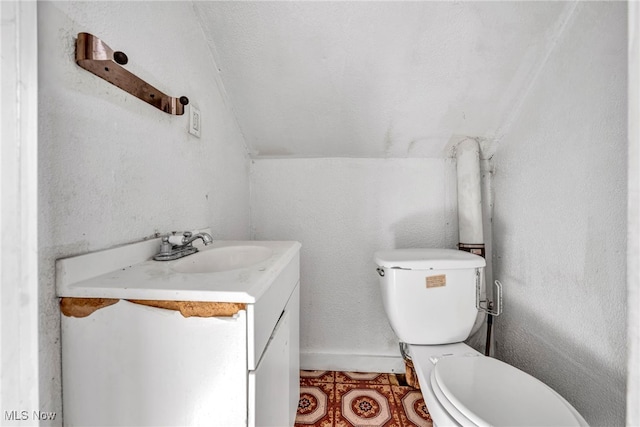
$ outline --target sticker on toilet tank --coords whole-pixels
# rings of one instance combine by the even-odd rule
[[[429,288],[433,288],[446,286],[446,275],[436,275],[438,276],[434,276],[426,277],[426,287]]]

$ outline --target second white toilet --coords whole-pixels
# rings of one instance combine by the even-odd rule
[[[378,268],[383,302],[390,324],[401,342],[407,344],[427,407],[435,426],[587,426],[585,420],[564,398],[542,382],[520,370],[496,359],[484,356],[462,342],[470,335],[478,313],[476,306],[476,294],[485,264],[484,258],[462,251],[447,249],[398,249],[375,252],[374,258]]]

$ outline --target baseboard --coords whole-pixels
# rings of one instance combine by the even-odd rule
[[[363,355],[349,354],[315,353],[300,353],[300,368],[304,370],[326,370],[356,372],[404,373],[405,369],[404,362],[400,355],[396,356]]]

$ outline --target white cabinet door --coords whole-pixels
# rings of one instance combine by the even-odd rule
[[[106,426],[246,426],[247,407],[246,362],[246,312],[242,310],[232,317],[185,318],[177,311],[149,307],[122,300],[116,304],[99,310],[84,318],[62,316],[62,348],[64,425],[69,426],[101,425]]]
[[[256,370],[249,372],[249,426],[256,427],[281,427],[289,425],[290,419],[289,411],[290,365],[290,353],[291,339],[290,330],[291,312],[287,309],[282,315],[258,364]]]
[[[298,283],[287,304],[287,311],[290,312],[290,334],[289,383],[289,427],[294,425],[298,407],[300,395],[300,377],[299,348],[299,304],[300,287]]]

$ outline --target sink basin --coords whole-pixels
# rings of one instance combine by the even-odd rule
[[[267,293],[277,277],[284,275],[281,279],[287,282],[298,276],[300,243],[292,241],[218,240],[207,246],[198,246],[199,252],[176,260],[159,262],[152,259],[158,252],[161,239],[155,238],[113,248],[56,260],[56,291],[59,297],[130,299],[174,301],[228,302],[254,304]]]
[[[190,255],[179,260],[171,267],[174,271],[182,273],[207,273],[220,272],[250,267],[268,259],[272,254],[272,250],[266,247],[260,246],[227,246],[202,250],[196,254]]]

